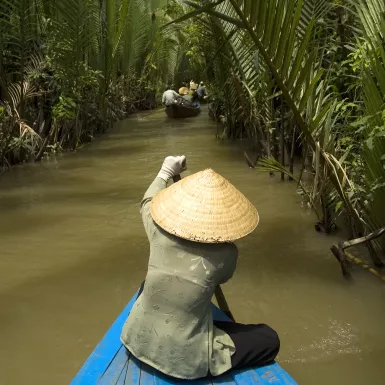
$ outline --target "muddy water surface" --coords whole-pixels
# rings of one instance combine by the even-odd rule
[[[164,157],[171,154],[184,154],[188,157],[189,174],[210,166],[230,180],[256,205],[260,214],[260,225],[252,235],[239,242],[240,257],[235,277],[223,288],[234,314],[239,322],[267,322],[280,333],[282,346],[278,361],[300,384],[315,385],[347,384],[352,385],[383,385],[385,381],[385,285],[365,271],[356,270],[353,282],[345,282],[329,248],[336,238],[323,236],[314,231],[315,216],[302,207],[294,185],[248,169],[238,147],[215,140],[215,127],[204,111],[200,117],[178,122],[165,118],[163,112],[149,114],[143,113],[121,123],[112,132],[73,154],[66,154],[39,164],[17,167],[0,178],[0,385],[64,385],[68,383],[143,280],[149,250],[139,213],[139,202],[146,189],[156,175]]]

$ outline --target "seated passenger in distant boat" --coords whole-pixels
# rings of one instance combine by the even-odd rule
[[[205,87],[203,82],[200,82],[200,84],[197,90],[197,95],[199,99],[206,99],[208,97],[206,87]]]
[[[166,106],[169,106],[176,103],[180,100],[180,95],[173,90],[168,87],[166,87],[166,91],[163,93],[162,100],[162,104]]]
[[[195,103],[194,104],[193,97],[194,96],[189,95],[185,95],[181,98],[183,98],[183,102],[182,104],[189,107],[193,107]]]

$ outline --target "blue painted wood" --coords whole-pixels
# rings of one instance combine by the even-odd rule
[[[241,370],[238,370],[231,373],[237,385],[244,385],[257,384],[259,385],[264,384],[268,384],[268,382],[261,381],[261,378],[255,370],[245,369]]]
[[[231,372],[218,377],[201,379],[189,381],[172,378],[161,373],[146,364],[142,363],[129,353],[120,341],[120,336],[123,325],[137,297],[137,292],[133,298],[125,308],[90,356],[71,383],[71,385],[185,385],[187,384],[196,385],[296,385],[296,383],[284,369],[277,363],[259,368]],[[221,321],[231,321],[227,316],[212,304],[213,319]]]
[[[128,363],[127,372],[124,385],[139,385],[140,383],[141,373],[141,369],[142,363],[134,357],[132,355],[131,358]]]
[[[292,385],[296,383],[292,377],[277,363],[272,363],[274,364],[263,367],[255,369],[255,370],[261,377],[264,381],[266,383],[278,385]]]
[[[89,357],[71,383],[71,385],[92,385],[97,384],[100,379],[110,364],[118,350],[121,348],[122,344],[120,340],[120,336],[123,325],[129,314],[136,299],[137,295],[136,293],[134,296],[118,317],[106,334]]]
[[[98,383],[100,385],[115,385],[117,382],[122,372],[125,365],[127,365],[128,359],[129,361],[130,354],[124,346],[125,345],[121,345],[121,346],[117,353],[106,370],[102,377]]]
[[[118,382],[117,380],[116,385],[124,385],[127,373],[128,362],[128,360],[125,364],[120,376],[118,379]]]
[[[151,367],[148,365],[144,363],[142,363],[141,375],[140,384],[143,385],[154,385],[155,379],[154,381],[155,370]]]
[[[190,381],[179,379],[173,378],[163,374],[146,364],[142,364],[141,380],[140,384],[143,385],[185,385],[189,384],[194,385],[212,385],[211,380],[207,378]]]

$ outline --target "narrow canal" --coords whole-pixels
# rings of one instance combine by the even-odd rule
[[[255,204],[260,213],[260,225],[252,235],[238,242],[240,257],[235,277],[223,288],[233,312],[239,322],[269,323],[281,336],[281,351],[278,361],[300,384],[315,385],[353,384],[383,385],[385,376],[385,285],[365,271],[356,271],[352,282],[345,281],[329,249],[335,238],[321,235],[314,231],[315,217],[303,207],[293,184],[282,182],[265,174],[258,175],[247,167],[238,146],[215,140],[215,126],[204,111],[200,117],[179,122],[167,119],[162,112],[139,114],[119,124],[112,132],[73,154],[65,154],[45,162],[17,167],[0,178],[0,385],[64,385],[68,383],[143,280],[145,274],[149,249],[139,214],[139,203],[144,192],[157,173],[165,156],[173,154],[186,154],[188,162],[188,175],[209,166],[227,178]]]

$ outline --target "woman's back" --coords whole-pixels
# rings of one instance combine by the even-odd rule
[[[161,169],[142,200],[142,217],[145,230],[150,243],[150,259],[143,292],[139,297],[124,326],[121,339],[130,352],[142,361],[171,376],[186,379],[195,379],[210,374],[217,376],[231,369],[239,369],[271,363],[278,354],[280,343],[277,333],[266,324],[244,324],[225,322],[213,323],[210,302],[216,287],[230,279],[235,269],[238,253],[233,241],[249,234],[258,225],[259,217],[256,209],[247,198],[224,178],[209,168],[188,177],[166,189],[167,181],[186,169],[186,157],[165,157]]]
[[[234,272],[237,258],[237,248],[231,243],[217,244],[204,244],[181,239],[166,232],[156,225],[149,214],[149,201],[142,206],[143,219],[151,247],[148,271],[143,292],[137,301],[123,329],[122,341],[136,357],[163,372],[176,377],[190,379],[207,376],[209,370],[213,375],[231,368],[231,353],[235,350],[231,340],[224,332],[213,326],[210,304],[216,286],[228,280]],[[220,344],[221,349],[213,349],[213,344]]]

